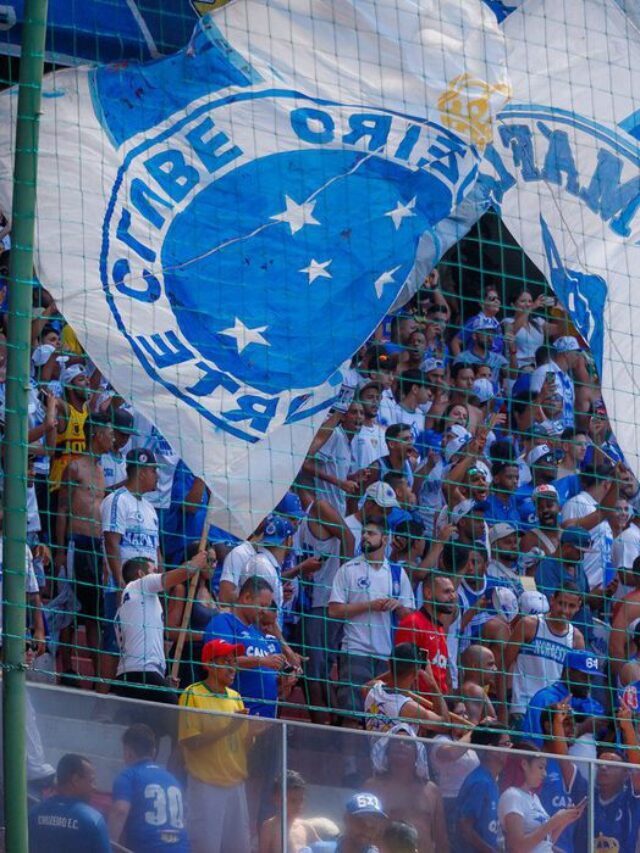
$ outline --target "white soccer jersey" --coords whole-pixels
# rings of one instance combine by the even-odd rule
[[[158,595],[162,590],[162,575],[153,573],[131,582],[125,587],[115,620],[116,635],[121,654],[117,671],[118,675],[128,672],[154,671],[165,676],[166,662],[164,648],[164,618],[162,605]]]
[[[122,564],[134,557],[146,558],[156,563],[159,544],[159,530],[158,517],[155,509],[144,497],[133,495],[127,488],[122,487],[106,497],[102,504],[101,512],[103,532],[121,533],[120,556]]]

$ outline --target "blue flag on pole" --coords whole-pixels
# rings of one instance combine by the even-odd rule
[[[456,234],[456,216],[474,185],[484,146],[493,137],[492,118],[508,94],[501,32],[493,14],[480,2],[441,1],[437,20],[431,3],[378,0],[365,15],[359,2],[307,4],[306,0],[237,0],[199,21],[186,49],[156,62],[67,71],[47,80],[44,102],[38,202],[38,272],[96,363],[121,394],[152,420],[194,472],[203,475],[213,492],[219,526],[244,534],[273,506],[295,476],[321,417],[339,392],[344,366],[390,309],[414,292]],[[0,204],[10,197],[11,116],[16,101],[10,93],[2,98]]]

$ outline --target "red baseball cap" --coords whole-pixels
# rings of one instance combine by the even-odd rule
[[[236,655],[244,653],[244,647],[241,643],[234,644],[221,639],[215,639],[209,641],[203,646],[201,659],[203,664],[208,663],[217,658],[234,654]]]

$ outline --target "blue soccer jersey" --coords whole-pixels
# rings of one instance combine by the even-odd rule
[[[277,713],[278,685],[278,671],[265,667],[239,668],[232,687],[239,692],[250,715],[266,717],[275,717]],[[272,644],[254,625],[246,625],[231,612],[215,614],[206,627],[204,639],[205,643],[213,639],[223,639],[229,642],[243,644],[245,656],[255,658],[265,657],[274,653]]]
[[[179,853],[189,853],[189,844],[185,827],[182,788],[173,775],[163,768],[149,760],[144,760],[128,767],[118,775],[113,784],[113,802],[122,801],[128,803],[130,807],[124,829],[125,844],[135,853],[165,853],[170,850]]]
[[[111,849],[106,823],[100,812],[84,802],[75,798],[59,796],[53,796],[38,804],[29,814],[29,853],[37,853],[61,851],[65,853],[110,853]]]
[[[618,794],[604,802],[598,794],[595,799],[594,830],[594,839],[593,850],[602,853],[635,853],[636,849],[636,838],[640,814],[640,797],[635,796],[631,787],[627,783]]]
[[[467,776],[458,795],[457,802],[457,829],[458,845],[455,849],[464,850],[466,845],[460,833],[460,821],[464,819],[471,819],[473,828],[483,841],[494,849],[498,848],[499,834],[499,824],[497,808],[499,797],[499,791],[495,780],[485,767],[481,764]]]
[[[560,762],[554,758],[547,758],[546,776],[543,784],[539,792],[539,797],[544,808],[550,817],[560,810],[579,804],[588,795],[588,784],[574,765],[573,779],[569,788],[565,787],[562,775]],[[580,853],[586,849],[583,820],[567,827],[555,842],[555,848],[562,853]]]

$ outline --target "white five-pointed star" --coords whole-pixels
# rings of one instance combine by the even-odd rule
[[[417,198],[415,195],[406,205],[399,201],[398,202],[396,208],[383,214],[392,218],[392,220],[397,231],[400,227],[404,218],[415,216],[414,210]]]
[[[297,203],[286,194],[285,199],[286,210],[276,215],[270,217],[271,220],[283,222],[290,226],[291,234],[294,234],[306,225],[318,225],[322,224],[314,218],[313,213],[316,201],[308,201],[301,204]]]
[[[393,276],[399,270],[401,265],[400,265],[388,271],[383,272],[374,283],[375,288],[378,299],[380,299],[385,285],[391,283],[395,283]]]
[[[236,317],[233,327],[223,330],[219,334],[225,335],[234,338],[236,342],[238,354],[241,354],[245,348],[251,344],[258,344],[266,346],[270,346],[269,342],[261,334],[267,330],[268,326],[262,326],[251,329],[246,326],[240,319]]]
[[[328,278],[332,278],[331,272],[328,272],[327,268],[332,262],[332,258],[324,262],[319,262],[312,258],[308,267],[304,268],[298,271],[309,275],[309,284],[312,284],[318,277]]]

